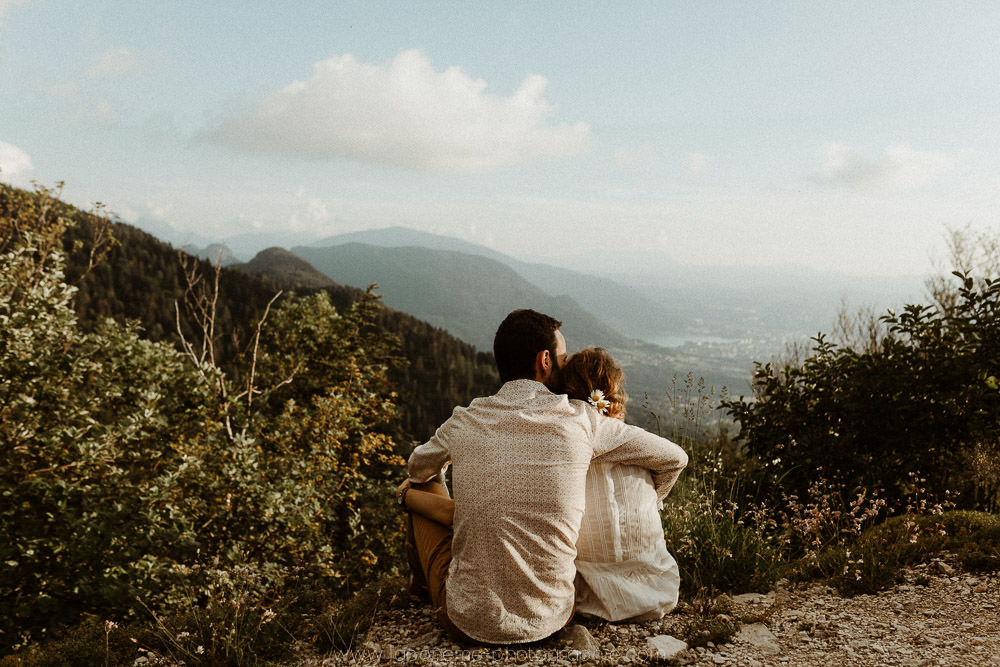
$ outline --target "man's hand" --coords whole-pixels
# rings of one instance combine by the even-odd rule
[[[411,488],[412,484],[410,479],[408,477],[403,483],[399,485],[395,493],[395,498],[397,503],[401,505],[400,500],[406,490]]]

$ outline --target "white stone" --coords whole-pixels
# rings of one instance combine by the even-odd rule
[[[654,656],[661,660],[669,660],[674,658],[687,649],[688,645],[683,641],[669,635],[659,635],[654,637],[651,637],[646,640],[647,648],[656,655]]]
[[[757,647],[764,653],[770,655],[775,655],[781,652],[777,641],[777,637],[762,623],[755,623],[741,627],[735,638],[738,641],[750,644]]]

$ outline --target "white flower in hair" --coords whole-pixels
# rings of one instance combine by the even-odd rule
[[[589,396],[589,402],[602,414],[606,414],[610,406],[610,401],[604,396],[603,391],[599,389],[594,389]]]

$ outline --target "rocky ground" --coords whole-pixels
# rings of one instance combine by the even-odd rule
[[[936,560],[907,570],[904,583],[878,594],[846,598],[822,585],[792,587],[781,584],[769,594],[746,594],[716,601],[713,617],[696,616],[682,608],[660,621],[640,624],[575,623],[554,638],[526,647],[497,650],[482,649],[464,650],[443,637],[427,604],[379,613],[363,645],[356,650],[314,660],[313,665],[386,665],[405,664],[442,665],[476,663],[604,667],[621,664],[735,665],[743,667],[812,665],[896,665],[914,667],[945,665],[1000,665],[1000,574],[978,575],[960,572],[945,560]],[[724,643],[689,647],[679,638],[692,637],[691,626],[719,629],[729,623],[739,624],[740,630]]]

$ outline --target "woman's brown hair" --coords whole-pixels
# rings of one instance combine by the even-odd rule
[[[587,401],[594,390],[600,390],[609,404],[607,412],[608,416],[624,419],[627,396],[624,389],[625,374],[606,350],[599,347],[588,347],[572,355],[567,361],[561,371],[565,391],[569,397]]]

